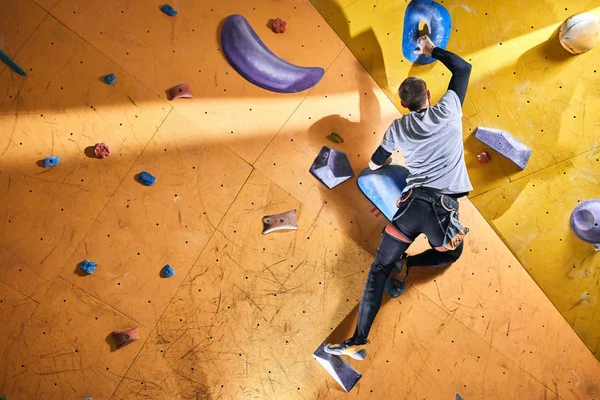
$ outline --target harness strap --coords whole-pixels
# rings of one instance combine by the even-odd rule
[[[400,232],[400,231],[391,224],[388,224],[385,229],[385,232],[396,239],[406,243],[412,243],[413,241]]]

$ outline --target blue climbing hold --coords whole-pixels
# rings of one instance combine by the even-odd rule
[[[169,16],[174,16],[178,13],[177,12],[173,7],[168,4],[164,4],[161,8],[160,7],[161,11]]]
[[[155,183],[156,179],[154,176],[147,172],[141,172],[139,175],[139,182],[146,186],[151,186]]]
[[[105,75],[103,79],[105,83],[109,85],[113,85],[116,81],[116,75],[114,74],[107,74],[109,75]]]
[[[447,9],[440,4],[432,0],[412,0],[408,5],[405,12],[402,46],[402,51],[404,56],[408,61],[423,65],[433,63],[435,59],[427,55],[414,53],[417,48],[417,40],[420,36],[419,27],[421,21],[427,25],[429,33],[428,34],[433,43],[438,47],[445,49],[449,41],[451,29],[451,18]]]
[[[91,261],[85,260],[81,263],[80,269],[83,271],[88,274],[92,274],[94,271],[97,265],[97,264]]]
[[[162,272],[163,277],[167,278],[170,277],[174,275],[174,271],[172,267],[168,264],[163,267],[161,272]]]
[[[57,166],[60,162],[60,156],[52,156],[50,157],[46,157],[43,164],[45,169],[46,168]]]

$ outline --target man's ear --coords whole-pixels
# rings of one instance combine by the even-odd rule
[[[427,90],[427,97],[429,101],[431,99],[431,95],[429,90]]]
[[[401,105],[403,108],[407,108],[408,110],[408,107],[403,103],[405,102],[401,101]]]

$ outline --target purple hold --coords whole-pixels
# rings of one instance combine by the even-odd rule
[[[266,90],[281,93],[295,93],[310,89],[320,81],[324,74],[323,68],[317,67],[303,67],[294,65],[278,57],[267,48],[243,16],[235,14],[226,18],[223,24],[220,37],[224,54],[231,66],[243,77],[252,83]]]
[[[577,206],[571,214],[570,223],[572,230],[578,238],[586,242],[594,244],[597,251],[600,250],[600,199],[593,199],[584,202]]]

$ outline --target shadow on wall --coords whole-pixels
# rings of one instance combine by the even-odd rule
[[[371,214],[366,213],[365,205],[368,201],[359,191],[356,180],[365,167],[383,136],[383,132],[372,132],[373,126],[381,125],[381,108],[377,97],[371,85],[371,79],[359,78],[358,83],[360,119],[357,123],[339,115],[330,115],[317,121],[308,128],[309,142],[327,146],[346,153],[353,168],[354,177],[331,190],[321,184],[318,189],[323,193],[322,198],[328,198],[328,209],[335,210],[357,210],[353,215],[337,215],[338,219],[351,219],[363,229],[351,229],[343,232],[373,255],[380,239],[379,234],[387,221],[383,217],[378,220],[376,229],[371,233],[364,231],[373,226],[373,222],[367,220],[375,217]],[[344,143],[338,144],[325,138],[332,132],[340,134],[344,138]],[[377,138],[376,145],[373,145],[373,136]]]
[[[381,85],[379,78],[387,78],[387,73],[382,48],[378,39],[373,29],[366,30],[355,36],[351,36],[350,27],[348,23],[344,24],[336,24],[332,21],[332,17],[339,16],[344,18],[347,22],[348,18],[344,11],[335,0],[311,0],[315,7],[332,27],[358,60],[374,79],[377,82]],[[359,49],[368,49],[369,59],[367,59],[359,54]]]
[[[574,149],[579,144],[569,141],[562,136],[569,133],[572,127],[564,126],[564,121],[570,121],[569,106],[573,104],[577,85],[572,81],[572,77],[580,72],[580,66],[576,61],[576,56],[570,54],[562,47],[558,39],[558,28],[547,40],[525,51],[513,65],[509,65],[480,81],[471,82],[469,91],[476,97],[480,97],[485,84],[489,86],[490,91],[487,102],[478,101],[478,113],[484,126],[506,130],[534,150],[527,169],[522,170],[511,161],[490,149],[486,150],[495,158],[499,160],[506,175],[513,181],[537,172],[541,169],[565,160],[580,152]],[[465,148],[479,148],[478,140],[471,134],[465,140]],[[506,204],[494,218],[500,217],[510,208],[511,204]],[[513,89],[496,89],[507,84]],[[496,119],[497,114],[501,119]]]

